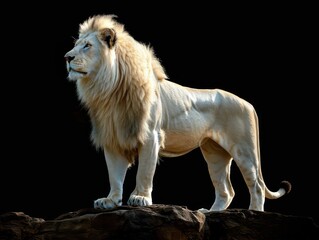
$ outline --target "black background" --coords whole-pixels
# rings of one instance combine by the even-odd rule
[[[276,192],[281,180],[289,180],[292,184],[292,193],[277,200],[266,200],[265,210],[287,214],[318,217],[317,170],[317,97],[316,84],[318,73],[313,74],[316,59],[314,40],[315,35],[313,6],[287,5],[223,5],[205,4],[198,1],[192,3],[138,2],[89,1],[85,3],[74,2],[65,4],[47,1],[41,4],[26,4],[2,8],[10,16],[3,20],[2,33],[2,75],[1,79],[2,133],[0,174],[0,213],[8,211],[21,211],[34,217],[53,218],[65,212],[91,207],[95,199],[107,195],[109,190],[107,170],[102,152],[96,151],[89,141],[90,125],[87,115],[77,99],[74,83],[68,82],[63,54],[71,49],[80,23],[94,14],[115,14],[126,29],[136,40],[151,45],[160,59],[170,79],[180,84],[198,88],[220,88],[234,93],[252,103],[255,107],[259,116],[260,128],[261,158],[264,178],[268,187]],[[214,200],[214,192],[205,163],[198,149],[184,156],[172,159],[163,158],[156,171],[154,180],[153,203],[185,205],[191,209],[210,208]],[[230,208],[247,208],[249,204],[249,193],[235,163],[233,163],[231,178],[236,194]],[[134,187],[137,166],[133,166],[127,174],[124,186],[124,203]]]

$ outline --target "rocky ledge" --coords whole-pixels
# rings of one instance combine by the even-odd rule
[[[198,211],[194,211],[190,210],[185,207],[169,205],[154,205],[147,207],[135,207],[123,206],[113,210],[80,209],[80,210],[63,214],[52,220],[46,220],[29,216],[21,212],[10,212],[0,215],[0,240],[83,240],[162,240],[244,240],[256,239],[260,240],[303,239],[319,239],[319,226],[314,222],[313,218],[296,216],[285,215],[272,212],[262,212],[240,209],[231,209],[219,212],[210,212],[204,214]]]

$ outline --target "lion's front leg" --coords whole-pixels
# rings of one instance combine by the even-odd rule
[[[94,201],[94,208],[105,209],[111,209],[122,205],[123,183],[125,178],[126,172],[130,164],[123,156],[114,153],[104,148],[104,153],[108,171],[109,177],[110,187],[110,191],[107,197],[101,198]]]
[[[158,157],[159,145],[159,137],[157,131],[153,131],[144,145],[140,147],[139,152],[139,158],[137,174],[136,179],[136,186],[133,192],[132,192],[128,201],[128,205],[137,206],[147,206],[152,204],[152,197],[151,195],[153,187],[153,179],[157,163]]]

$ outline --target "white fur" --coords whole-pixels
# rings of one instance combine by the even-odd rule
[[[153,179],[159,155],[166,157],[173,157],[185,154],[199,147],[207,163],[209,173],[215,189],[215,200],[210,210],[219,211],[228,208],[235,194],[230,179],[230,170],[232,159],[236,162],[241,171],[250,193],[250,202],[249,209],[263,211],[265,197],[273,199],[281,197],[288,192],[282,187],[276,192],[272,192],[267,188],[262,176],[260,158],[258,120],[254,107],[250,103],[231,93],[218,89],[193,89],[168,81],[163,68],[151,49],[143,44],[136,41],[124,30],[124,26],[116,22],[113,15],[91,17],[80,25],[79,37],[73,49],[66,54],[68,71],[70,80],[76,81],[78,96],[81,101],[88,110],[92,124],[92,140],[96,147],[103,148],[109,175],[110,191],[107,197],[98,199],[94,203],[95,208],[111,209],[122,204],[123,185],[127,169],[138,156],[138,169],[136,179],[136,186],[128,201],[129,205],[145,206],[152,204]]]

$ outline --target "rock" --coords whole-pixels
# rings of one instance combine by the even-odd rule
[[[260,240],[269,239],[273,240],[286,239],[318,239],[319,235],[319,228],[315,223],[312,218],[308,217],[292,216],[269,212],[262,212],[239,209],[232,209],[219,212],[212,212],[204,213],[190,210],[185,207],[170,205],[154,205],[146,207],[136,207],[124,206],[111,210],[83,209],[73,212],[63,214],[52,220],[47,220],[31,217],[21,212],[11,212],[0,215],[0,240],[56,240],[90,240],[123,240],[227,240],[256,239]]]
[[[0,215],[0,240],[8,240],[33,239],[33,237],[37,235],[39,227],[45,222],[45,220],[40,218],[34,218],[27,215],[22,212],[10,212]]]
[[[319,239],[319,227],[312,218],[308,217],[293,216],[270,212],[263,212],[240,209],[231,209],[220,212],[214,212],[206,213],[206,225],[209,229],[207,232],[205,239],[228,240],[270,240],[287,240],[298,239],[302,240],[311,239]]]

